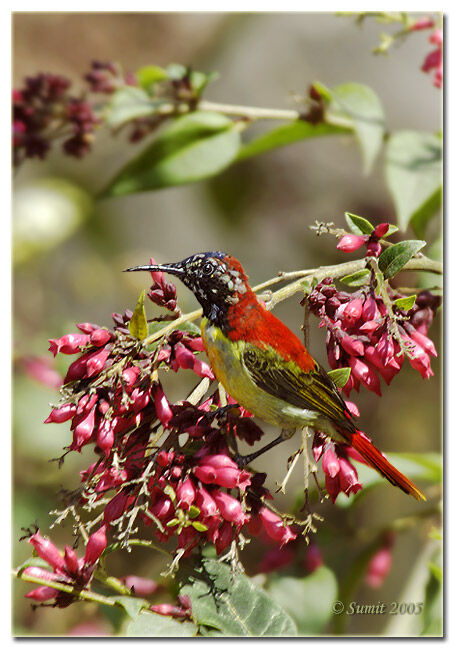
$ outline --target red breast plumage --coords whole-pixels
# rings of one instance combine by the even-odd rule
[[[287,438],[297,429],[305,425],[321,430],[337,441],[353,447],[370,466],[374,468],[391,483],[419,500],[426,499],[412,481],[396,469],[356,425],[340,393],[326,372],[312,357],[297,336],[259,301],[249,285],[242,266],[234,257],[218,252],[208,252],[194,255],[178,263],[137,266],[128,270],[164,271],[177,276],[191,289],[203,308],[202,334],[206,350],[216,377],[236,400],[253,414],[287,430],[279,440]]]

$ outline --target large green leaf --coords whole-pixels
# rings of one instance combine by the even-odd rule
[[[351,122],[362,151],[364,169],[366,173],[370,172],[382,145],[384,132],[384,114],[381,102],[372,89],[365,85],[351,82],[337,86],[331,90],[327,90],[332,98],[326,114],[326,120],[335,124],[339,119],[346,120]]]
[[[319,635],[324,631],[333,611],[333,604],[337,595],[337,584],[334,574],[326,566],[322,566],[310,575],[304,578],[298,578],[290,576],[279,577],[279,575],[273,576],[267,589],[270,595],[295,621],[299,635]]]
[[[221,114],[205,112],[194,112],[177,119],[164,131],[143,151],[123,168],[103,193],[102,197],[123,195],[198,181],[218,173],[230,164],[236,156],[240,145],[240,136],[232,121]]]
[[[145,637],[158,637],[162,638],[173,637],[193,637],[197,632],[197,628],[193,623],[187,622],[180,622],[168,616],[159,615],[159,614],[149,612],[139,614],[138,617],[127,624],[124,633],[125,636]]]
[[[190,575],[188,584],[182,587],[181,594],[189,596],[192,606],[192,615],[198,625],[207,626],[216,630],[227,636],[296,636],[297,632],[294,621],[268,594],[254,584],[244,575],[232,572],[228,566],[211,559],[202,559],[201,565]]]
[[[125,86],[114,93],[105,111],[105,120],[107,125],[112,128],[116,128],[131,120],[152,115],[162,104],[166,102],[161,99],[151,99],[143,88],[129,86]]]
[[[413,131],[399,131],[390,136],[386,149],[385,171],[387,184],[395,204],[399,226],[405,230],[410,222],[417,236],[423,237],[427,223],[440,207],[442,194],[442,139],[435,134]]]
[[[381,254],[378,261],[379,267],[385,278],[391,278],[401,271],[411,258],[426,245],[426,241],[416,240],[406,240],[393,245],[385,249]]]
[[[290,123],[267,132],[248,143],[243,146],[238,153],[237,160],[243,160],[256,155],[262,154],[280,147],[288,145],[301,140],[329,135],[350,133],[351,129],[345,128],[324,123],[314,124],[301,120]]]
[[[387,453],[387,458],[397,469],[419,485],[420,482],[425,482],[433,484],[439,484],[442,480],[442,458],[440,454],[434,453]],[[354,462],[358,473],[358,478],[363,487],[354,497],[347,498],[342,492],[337,499],[335,503],[343,508],[350,507],[364,497],[369,491],[369,490],[387,482],[377,471],[359,462]]]

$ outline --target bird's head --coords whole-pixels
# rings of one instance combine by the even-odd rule
[[[205,316],[215,323],[220,323],[228,311],[230,307],[238,303],[241,299],[250,289],[246,275],[240,263],[232,256],[216,251],[195,254],[179,262],[159,265],[143,265],[129,268],[125,271],[161,271],[177,276],[194,294],[201,305]]]

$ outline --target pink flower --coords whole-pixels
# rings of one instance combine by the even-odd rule
[[[367,239],[367,236],[362,236],[354,234],[347,234],[342,236],[336,248],[344,252],[350,253],[355,251],[359,249],[363,245]]]
[[[29,537],[28,542],[33,546],[39,557],[49,563],[54,570],[64,571],[65,565],[64,559],[55,545],[50,539],[42,536],[38,529],[34,534]]]
[[[191,479],[187,477],[187,479],[179,483],[176,489],[177,502],[179,507],[183,509],[189,509],[193,503],[195,498],[196,492],[194,485]]]
[[[374,589],[381,587],[389,572],[392,566],[392,547],[394,543],[394,537],[392,534],[388,534],[382,547],[374,554],[369,563],[365,579],[367,584]]]
[[[238,527],[243,526],[247,519],[247,517],[242,508],[241,503],[230,495],[224,492],[215,490],[212,493],[213,498],[219,510],[220,514],[223,519],[233,523]]]
[[[24,356],[19,361],[23,368],[25,374],[36,381],[53,389],[60,389],[63,383],[62,376],[53,368],[52,361],[46,357]]]
[[[66,404],[58,408],[53,408],[48,418],[43,423],[60,423],[65,422],[71,419],[74,415],[76,411],[76,405],[71,403],[70,404]]]
[[[106,531],[106,527],[107,526],[103,525],[94,533],[90,536],[86,548],[85,556],[84,560],[85,564],[95,564],[103,552],[107,545]]]
[[[432,28],[434,27],[434,21],[428,17],[425,17],[420,19],[411,27],[411,31],[417,31]]]
[[[292,563],[295,555],[293,549],[287,546],[280,548],[274,547],[267,551],[260,563],[258,569],[258,573],[269,573],[284,568]]]
[[[73,354],[77,353],[90,342],[90,336],[85,334],[68,334],[59,338],[53,339],[49,339],[50,346],[49,349],[55,357],[58,353]]]
[[[98,347],[104,346],[110,340],[112,336],[110,332],[106,329],[102,328],[98,328],[92,332],[90,336],[90,342],[94,345]]]
[[[437,45],[436,49],[428,53],[421,68],[422,71],[429,73],[434,69],[434,85],[439,88],[442,88],[443,76],[443,31],[440,29],[433,32],[429,39],[431,43]]]
[[[122,579],[125,584],[136,596],[140,597],[144,597],[149,596],[155,593],[160,586],[154,581],[150,579],[137,576],[133,575],[128,575]]]
[[[315,571],[324,564],[323,557],[320,549],[318,545],[313,542],[311,542],[307,548],[303,561],[305,569],[309,574]]]
[[[156,414],[159,419],[165,428],[168,424],[171,419],[172,419],[173,415],[170,405],[159,383],[155,383],[152,390],[153,392],[155,406],[156,410]]]
[[[285,525],[281,517],[266,507],[262,506],[259,511],[259,515],[267,534],[273,539],[280,543],[281,547],[291,541],[296,539],[296,535],[289,526]]]

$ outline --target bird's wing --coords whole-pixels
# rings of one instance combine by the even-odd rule
[[[292,405],[317,412],[345,428],[349,429],[354,426],[349,419],[348,410],[341,396],[333,382],[324,370],[316,362],[314,371],[303,371],[295,361],[283,359],[270,345],[262,348],[250,343],[246,343],[243,352],[243,362],[252,379],[259,388],[272,395]]]

